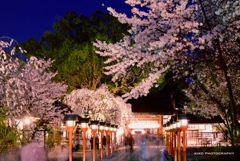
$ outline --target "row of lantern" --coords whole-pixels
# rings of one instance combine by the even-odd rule
[[[169,153],[174,159],[176,161],[176,160],[179,161],[181,160],[181,133],[182,131],[182,136],[183,154],[183,160],[186,161],[186,131],[188,127],[188,120],[186,114],[178,114],[171,116],[171,117],[166,124],[164,124],[165,131],[165,135],[166,141],[165,139],[166,148]]]
[[[82,132],[83,140],[83,161],[87,160],[86,159],[86,144],[87,146],[86,139],[86,133],[88,129],[88,125],[90,121],[91,124],[91,126],[93,141],[93,148],[92,152],[94,153],[92,155],[93,159],[91,160],[95,161],[96,159],[96,133],[99,129],[101,142],[100,154],[101,160],[103,157],[103,145],[102,143],[104,132],[106,133],[106,152],[105,156],[108,157],[109,155],[109,148],[110,150],[111,156],[115,150],[116,152],[116,133],[118,126],[113,124],[102,122],[95,120],[89,121],[91,120],[88,118],[79,118],[79,116],[75,114],[66,114],[64,118],[64,120],[66,123],[66,128],[69,134],[69,161],[72,161],[72,135],[73,131],[75,128],[76,122],[79,122],[80,124],[80,128]]]

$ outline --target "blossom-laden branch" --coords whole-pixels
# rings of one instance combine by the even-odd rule
[[[114,95],[109,92],[107,87],[106,85],[102,85],[99,89],[95,90],[96,91],[83,88],[85,89],[80,89],[72,91],[70,94],[66,95],[64,99],[64,103],[71,107],[71,110],[82,117],[88,117],[92,120],[96,120],[114,123],[120,125],[125,126],[125,122],[126,122],[132,118],[134,118],[134,116],[129,105],[124,102],[122,98],[118,97],[114,97]]]
[[[64,109],[54,106],[54,102],[62,97],[67,90],[67,86],[60,83],[56,83],[52,82],[52,78],[57,74],[48,71],[48,67],[50,67],[52,62],[51,60],[47,60],[39,59],[35,57],[31,57],[25,63],[23,60],[19,60],[14,54],[15,50],[11,51],[11,54],[4,51],[4,49],[11,45],[0,41],[0,54],[1,52],[0,60],[1,64],[0,65],[0,104],[8,108],[7,116],[11,120],[12,124],[17,123],[18,120],[22,120],[26,117],[36,118],[34,123],[32,121],[32,127],[34,127],[33,133],[40,129],[50,126],[58,124],[62,120]]]
[[[149,90],[157,81],[161,73],[168,72],[174,73],[174,79],[185,77],[189,84],[189,88],[186,90],[189,97],[192,100],[189,105],[195,111],[199,111],[206,116],[211,116],[219,114],[228,122],[231,122],[231,129],[234,129],[236,135],[236,129],[240,129],[240,125],[238,121],[240,118],[240,99],[239,95],[240,81],[240,72],[239,68],[240,64],[240,1],[205,0],[207,1],[197,0],[192,1],[188,0],[171,1],[159,0],[154,1],[150,0],[139,1],[131,0],[125,1],[132,6],[133,17],[128,17],[124,14],[117,13],[113,8],[107,9],[123,23],[127,23],[131,25],[130,35],[125,37],[122,41],[114,44],[98,41],[93,44],[98,48],[97,54],[108,58],[106,62],[106,74],[114,76],[111,79],[116,82],[121,81],[122,78],[131,79],[132,75],[129,78],[123,77],[129,74],[134,67],[142,68],[142,73],[149,75],[132,84],[133,88],[128,93],[124,95],[125,99],[135,98],[147,94]],[[146,71],[145,68],[146,64],[150,64],[150,70]],[[229,116],[224,117],[226,109]]]

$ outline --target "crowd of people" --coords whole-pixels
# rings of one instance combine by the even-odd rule
[[[106,147],[106,136],[103,136],[102,141],[102,148],[105,149]],[[96,142],[96,149],[97,149],[101,148],[99,147],[100,143],[98,135],[96,138],[95,144]],[[90,144],[92,150],[93,148],[93,137],[91,137],[89,141],[90,141]]]
[[[134,140],[134,139],[131,133],[128,133],[124,138],[124,145],[129,147],[130,150],[133,150]]]
[[[123,145],[128,149],[132,151],[134,145],[141,146],[151,145],[155,145],[159,147],[160,147],[161,143],[162,140],[160,136],[150,135],[142,134],[132,135],[129,131],[129,133],[123,136]],[[105,134],[102,139],[102,141],[100,141],[99,136],[96,136],[96,142],[95,140],[96,145],[96,149],[100,149],[101,148],[100,146],[102,143],[102,148],[105,149],[106,149],[107,140]],[[93,150],[93,138],[92,136],[89,140],[91,150],[92,148]],[[108,142],[109,144],[110,139],[109,137]]]

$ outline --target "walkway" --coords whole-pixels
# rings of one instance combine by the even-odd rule
[[[144,161],[168,161],[165,156],[164,153],[164,147],[161,148],[154,145],[148,145],[148,146],[144,148],[139,145],[135,145],[133,151],[131,151],[127,148],[123,147],[119,147],[116,152],[111,155],[107,158],[106,157],[101,160],[100,157],[100,152],[98,149],[97,152],[96,161]],[[61,147],[56,147],[54,150],[49,153],[48,157],[48,161],[68,161],[68,152],[67,148],[61,149]],[[82,161],[82,151],[77,151],[79,152],[73,152],[73,161]],[[86,161],[92,161],[92,152],[93,151],[89,150],[86,153]]]

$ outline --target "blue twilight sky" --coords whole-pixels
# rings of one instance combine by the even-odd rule
[[[84,15],[89,16],[97,10],[106,11],[106,6],[115,8],[118,12],[130,14],[131,7],[125,4],[123,0],[1,0],[0,5],[0,37],[7,36],[15,39],[18,43],[23,42],[32,37],[36,37],[39,41],[43,33],[47,30],[52,30],[53,23],[57,22],[59,18],[63,17],[67,11],[74,11],[78,13]],[[105,6],[101,6],[104,2]]]

